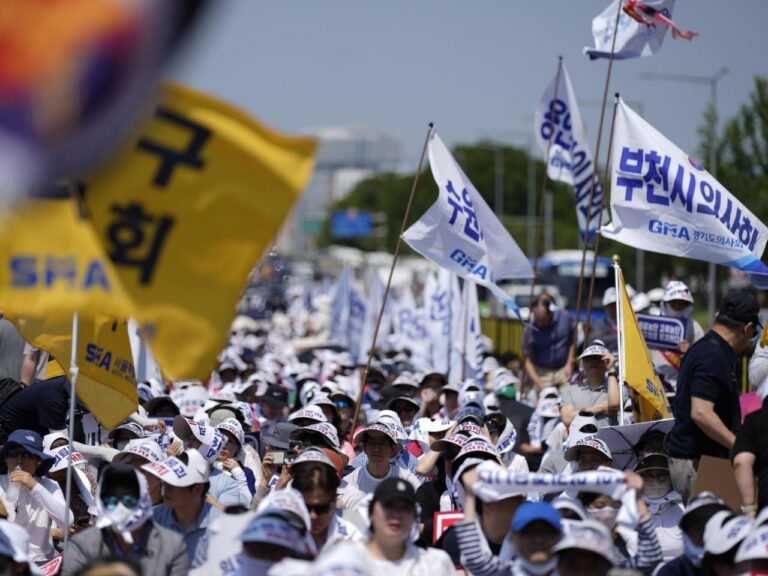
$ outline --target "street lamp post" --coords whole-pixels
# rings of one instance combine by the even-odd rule
[[[710,145],[709,172],[715,179],[717,175],[717,125],[718,121],[717,100],[717,89],[719,81],[728,73],[727,67],[721,67],[717,72],[710,76],[662,73],[641,73],[640,78],[648,80],[655,80],[704,85],[709,85],[711,92],[710,96],[714,117],[712,132],[712,140]],[[716,284],[716,267],[714,263],[710,263],[708,269],[708,306],[707,310],[710,324],[715,314],[717,289]]]

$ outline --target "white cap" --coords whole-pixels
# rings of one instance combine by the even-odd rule
[[[196,449],[190,449],[185,452],[188,457],[188,464],[184,464],[181,460],[175,457],[170,457],[158,463],[151,463],[143,465],[142,469],[157,477],[162,481],[173,486],[180,487],[185,487],[208,482],[210,471],[208,463],[204,457]]]
[[[606,306],[617,303],[617,293],[615,287],[611,286],[606,289],[603,296],[602,302],[602,306]]]
[[[298,419],[306,419],[313,420],[317,423],[323,422],[327,422],[327,419],[321,408],[317,405],[312,404],[310,405],[291,413],[288,417],[288,421],[292,422]]]
[[[397,413],[392,410],[380,410],[374,422],[386,425],[392,432],[398,441],[403,441],[408,439],[408,435]]]
[[[517,386],[520,382],[519,378],[514,375],[511,371],[507,370],[505,372],[498,374],[494,377],[494,391],[498,391],[508,386],[512,385]]]
[[[735,562],[738,563],[745,561],[758,560],[768,560],[768,526],[759,526],[746,537],[738,549],[735,558]]]
[[[242,426],[238,420],[234,418],[228,418],[223,421],[217,426],[217,430],[221,431],[225,431],[231,434],[237,441],[240,447],[242,448],[244,441],[244,432]]]
[[[601,453],[610,460],[613,459],[612,454],[606,443],[602,439],[591,437],[587,437],[580,440],[565,450],[564,457],[566,461],[577,461],[579,449],[586,448],[593,449]]]
[[[183,440],[187,440],[192,436],[202,444],[198,449],[207,461],[211,462],[215,461],[225,443],[225,438],[221,433],[201,420],[195,420],[178,415],[174,418],[173,429],[177,437]]]
[[[716,513],[709,519],[705,527],[703,540],[705,552],[715,555],[719,555],[729,551],[740,543],[751,532],[753,525],[753,520],[747,516],[735,515],[727,509]]]
[[[447,431],[453,424],[449,419],[438,420],[434,420],[427,417],[424,417],[417,420],[416,424],[419,429],[429,433],[437,433]]]
[[[161,448],[156,442],[149,439],[144,438],[142,439],[136,439],[129,441],[122,451],[115,455],[112,462],[117,463],[126,459],[128,455],[136,455],[147,460],[149,463],[158,463],[165,459],[166,457]]]
[[[596,342],[586,348],[578,358],[581,359],[591,356],[597,356],[602,357],[606,354],[610,353],[603,343],[599,341],[594,341]]]
[[[55,431],[43,436],[42,440],[43,444],[43,450],[47,452],[52,451],[52,444],[57,440],[62,439],[68,441],[68,436],[66,431]]]
[[[598,555],[607,560],[610,564],[615,565],[616,560],[612,538],[606,527],[598,522],[591,520],[569,523],[569,529],[563,538],[554,546],[553,551],[555,553],[570,549],[575,549],[588,551]]]
[[[663,302],[667,302],[675,300],[681,300],[693,304],[694,300],[688,286],[684,282],[675,280],[668,283],[664,291]]]

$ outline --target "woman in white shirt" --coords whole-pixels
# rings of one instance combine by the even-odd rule
[[[0,450],[0,466],[5,466],[5,473],[0,476],[0,499],[8,512],[8,519],[24,528],[29,535],[29,556],[32,561],[39,563],[52,559],[56,554],[53,544],[51,531],[54,526],[63,530],[68,529],[72,522],[72,515],[66,508],[64,495],[56,482],[44,476],[53,462],[53,458],[44,452],[41,437],[35,431],[19,429],[13,432]]]

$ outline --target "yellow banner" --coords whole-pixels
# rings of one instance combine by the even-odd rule
[[[84,200],[100,241],[133,305],[131,315],[138,321],[162,369],[171,378],[193,377],[207,378],[226,339],[240,293],[246,285],[249,274],[272,241],[312,174],[316,144],[312,139],[289,137],[274,133],[245,114],[210,97],[179,86],[165,85],[158,107],[133,143],[106,169],[92,178],[85,191]]]
[[[617,290],[621,299],[622,338],[623,355],[620,359],[623,379],[631,389],[630,393],[635,407],[634,418],[636,423],[673,417],[662,385],[654,371],[652,360],[633,310],[626,289],[623,273],[619,268]]]
[[[22,316],[46,317],[70,321],[74,310],[91,314],[100,313],[127,317],[130,307],[109,260],[105,258],[98,239],[92,227],[82,213],[76,200],[69,196],[66,189],[59,187],[51,197],[32,199],[20,204],[4,207],[0,215],[0,308]]]
[[[80,315],[77,357],[79,371],[77,386],[77,394],[103,426],[110,428],[115,426],[136,410],[138,401],[132,357],[126,322],[102,315],[90,316]],[[56,320],[49,316],[45,319],[11,316],[10,320],[15,324],[24,338],[34,346],[48,352],[69,375],[72,347],[72,320]]]

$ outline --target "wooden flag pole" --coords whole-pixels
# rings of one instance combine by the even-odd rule
[[[585,339],[585,348],[587,344],[587,336],[589,332],[592,304],[595,282],[597,263],[597,256],[599,252],[600,238],[599,231],[602,225],[605,196],[608,189],[609,168],[610,164],[614,132],[615,121],[619,98],[618,91],[615,96],[612,118],[609,133],[606,161],[604,170],[603,181],[604,190],[601,196],[600,209],[598,217],[597,232],[595,239],[594,257],[593,257],[589,290],[587,302],[587,309],[584,327]]]
[[[596,176],[601,145],[604,116],[614,59],[617,30],[622,10],[623,1],[619,1],[614,28],[610,55],[600,112],[600,117],[595,150],[595,168],[592,173],[585,227],[583,239],[582,256],[576,304],[576,323],[580,323],[581,308],[583,291],[586,256],[588,245],[590,223],[592,214],[592,206],[596,181]],[[588,334],[585,330],[584,337],[585,348],[588,340]],[[595,250],[593,258],[595,261],[598,255]]]
[[[365,386],[373,357],[383,315],[386,306],[394,271],[397,263],[403,236],[412,205],[429,142],[434,130],[434,124],[430,122],[421,152],[417,170],[414,177],[410,193],[404,214],[399,235],[397,239],[394,253],[380,309],[378,315],[368,356],[365,368],[362,374],[359,392],[355,407],[351,430],[353,432],[358,422]]]

